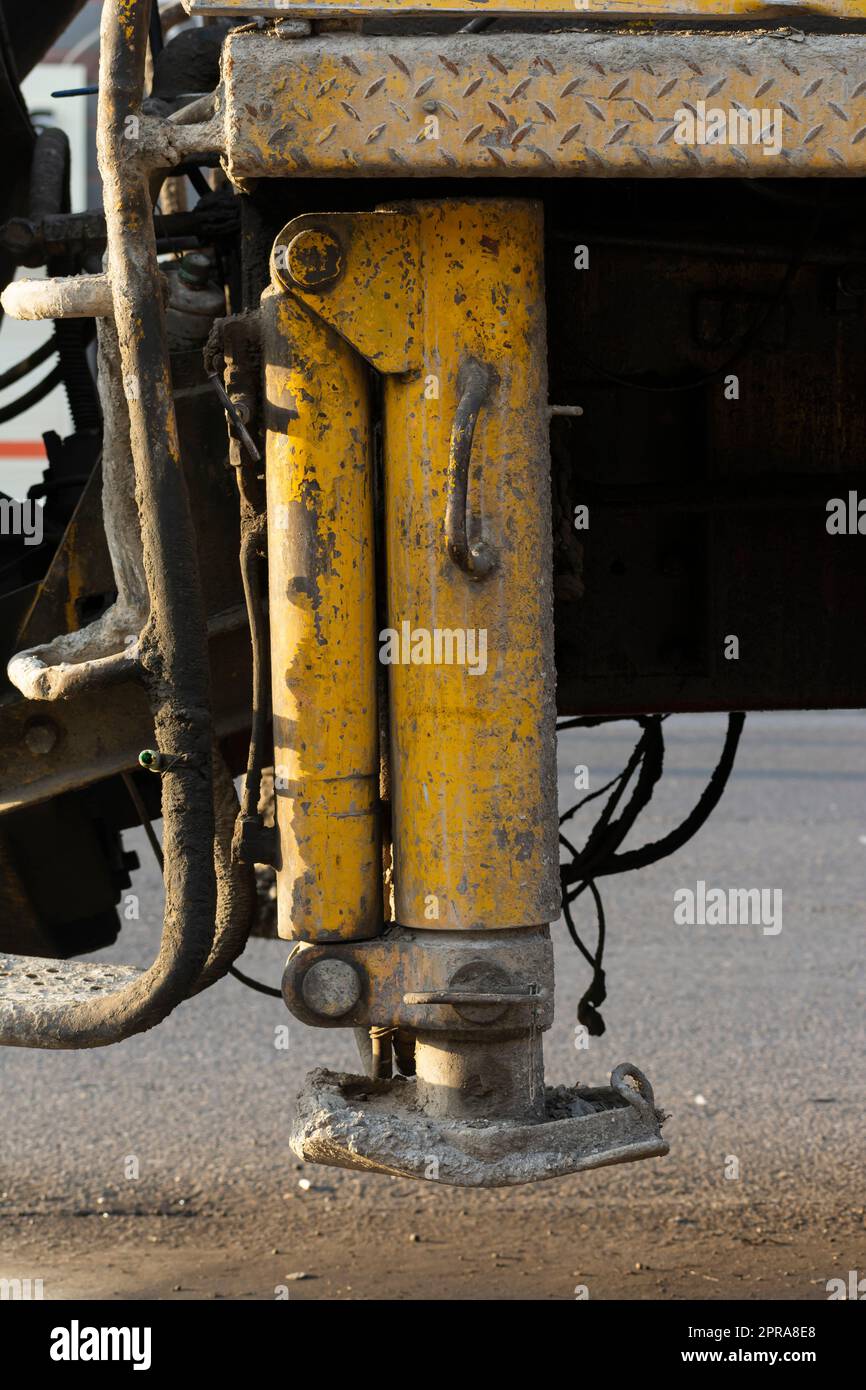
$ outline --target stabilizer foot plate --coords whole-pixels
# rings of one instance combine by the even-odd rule
[[[548,1119],[539,1123],[450,1120],[429,1118],[416,1104],[415,1082],[403,1078],[381,1081],[319,1069],[309,1074],[300,1096],[290,1146],[306,1162],[376,1171],[461,1186],[498,1187],[542,1180],[607,1165],[667,1154],[669,1147],[660,1133],[665,1114],[655,1107],[652,1089],[644,1076],[628,1063],[614,1069],[609,1087],[546,1088]]]

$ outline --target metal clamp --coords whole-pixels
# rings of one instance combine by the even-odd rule
[[[487,401],[496,380],[493,370],[475,359],[469,358],[460,366],[457,379],[459,398],[451,433],[449,449],[445,529],[448,552],[455,564],[473,579],[484,579],[495,569],[498,559],[497,550],[480,537],[470,541],[468,537],[471,528],[468,507],[469,472],[475,430],[480,409]]]
[[[201,770],[202,762],[200,758],[180,753],[164,753],[151,749],[146,749],[139,752],[138,761],[141,767],[154,773],[163,774],[176,770],[187,769],[191,768]]]
[[[255,442],[248,431],[244,417],[237,404],[227,392],[218,372],[213,371],[209,373],[209,380],[234,428],[241,443],[252,460],[257,463],[261,462],[261,454]]]

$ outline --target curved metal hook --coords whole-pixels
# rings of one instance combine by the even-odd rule
[[[657,1128],[659,1117],[655,1110],[653,1089],[647,1077],[633,1064],[622,1063],[615,1067],[611,1074],[610,1082],[613,1089],[637,1110],[638,1114],[648,1123]],[[627,1083],[629,1076],[636,1084],[637,1089]]]
[[[469,541],[468,490],[472,449],[478,414],[488,399],[496,380],[494,370],[473,358],[467,358],[461,366],[457,378],[459,398],[451,433],[449,450],[445,530],[448,553],[461,570],[473,579],[483,579],[492,572],[498,561],[497,550],[482,538]]]

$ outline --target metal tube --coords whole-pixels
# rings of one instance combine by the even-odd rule
[[[265,367],[269,579],[276,790],[278,927],[279,935],[311,941],[365,939],[378,935],[383,926],[379,822],[372,470],[367,368],[341,337],[287,293],[271,288],[262,300],[263,355]]]
[[[106,318],[112,315],[111,285],[105,274],[42,279],[23,279],[12,282],[2,294],[2,308],[13,319],[32,321],[71,318]]]
[[[149,18],[147,0],[108,0],[103,9],[98,149],[105,204],[109,271],[130,422],[130,434],[139,500],[145,572],[152,610],[141,640],[141,657],[154,716],[157,749],[189,759],[189,770],[163,778],[163,806],[166,902],[160,956],[143,978],[140,1004],[152,1023],[169,1011],[194,986],[214,941],[216,882],[211,849],[215,831],[212,767],[212,731],[206,625],[193,526],[180,454],[166,343],[165,319],[146,167],[136,168],[129,116],[137,116],[142,98]]]
[[[118,989],[89,998],[52,1002],[50,993],[32,1005],[0,1009],[0,1044],[63,1048],[103,1046],[154,1026],[196,988],[214,945],[217,886],[213,854],[215,827],[209,678],[206,626],[194,532],[180,456],[167,353],[164,314],[145,159],[136,159],[135,141],[128,138],[140,116],[150,0],[106,0],[102,14],[101,43],[102,67],[97,142],[105,199],[109,270],[139,501],[145,574],[151,613],[140,640],[140,659],[154,717],[156,746],[176,759],[178,770],[164,775],[162,803],[166,901],[159,955],[148,970]],[[252,903],[242,889],[235,897],[234,867],[224,861],[219,867],[222,906],[246,911]]]
[[[124,392],[117,336],[113,319],[105,318],[97,321],[98,380],[103,420],[102,443],[102,487],[103,521],[117,593],[115,603],[95,621],[75,631],[61,634],[48,643],[17,652],[8,664],[8,678],[28,699],[65,700],[93,688],[141,676],[138,660],[138,636],[147,616],[147,600],[130,443],[128,406]]]
[[[471,1119],[537,1121],[545,1116],[542,1033],[529,1032],[511,1038],[493,1037],[487,1040],[444,1033],[427,1033],[418,1036],[415,1053],[418,1104],[425,1114],[446,1119]]]

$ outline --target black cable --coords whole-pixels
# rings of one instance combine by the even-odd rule
[[[559,820],[560,826],[572,817],[589,802],[599,797],[621,780],[624,775],[623,771],[597,790],[589,793],[587,795],[561,815]]]
[[[596,794],[614,788],[580,854],[563,834],[559,839],[572,855],[572,864],[559,867],[563,893],[563,912],[570,937],[593,969],[592,978],[578,1005],[578,1020],[592,1036],[601,1036],[605,1030],[605,1024],[599,1010],[606,997],[606,981],[602,965],[606,932],[606,924],[602,900],[593,877],[593,868],[598,867],[603,873],[603,866],[626,837],[640,812],[649,801],[662,770],[664,745],[661,730],[662,716],[636,719],[642,727],[642,734],[622,772]],[[593,955],[581,940],[572,916],[571,905],[588,887],[595,902],[598,934],[596,951]],[[624,809],[616,821],[613,816],[635,772],[639,767],[638,778]],[[568,884],[578,878],[580,884],[570,892]],[[581,806],[590,798],[582,798]]]
[[[38,404],[56,388],[63,380],[62,370],[58,363],[36,386],[16,400],[0,408],[0,425],[12,420],[34,405]]]
[[[721,756],[699,800],[684,821],[660,840],[624,854],[612,855],[604,870],[605,874],[622,873],[647,866],[677,851],[702,827],[721,798],[732,768],[745,720],[745,713],[739,712],[729,714],[728,728]]]
[[[575,862],[561,867],[564,888],[573,883],[645,867],[675,852],[698,832],[719,802],[731,772],[745,720],[745,713],[730,713],[725,740],[720,758],[701,796],[687,817],[662,839],[623,854],[615,853],[625,836],[621,831],[624,824],[630,829],[636,818],[634,800],[630,801],[623,815],[611,828],[611,834],[599,843],[598,828],[602,821],[597,822],[583,850],[578,852],[569,844]],[[661,764],[656,762],[656,753],[652,751],[651,762],[639,799],[644,806],[649,799],[646,795],[647,787],[655,785],[661,772]],[[647,751],[642,739],[634,751],[625,770],[614,781],[625,783],[632,771],[636,757],[646,758]],[[610,841],[615,834],[616,845]],[[572,893],[570,901],[578,894]]]
[[[269,997],[282,998],[282,990],[266,985],[249,977],[244,974],[233,965],[229,969],[228,973],[248,987]]]
[[[0,375],[0,391],[12,385],[48,360],[58,349],[56,337],[52,336],[28,356]]]
[[[594,956],[589,952],[580,939],[572,918],[570,903],[564,900],[563,909],[567,926],[572,939],[593,968],[593,974],[590,984],[579,1001],[577,1012],[578,1022],[583,1025],[591,1036],[602,1036],[607,1026],[598,1010],[606,998],[606,979],[602,965],[606,934],[606,922],[601,896],[594,882],[590,879],[586,884],[593,896],[596,908],[598,933],[596,952]]]
[[[561,873],[563,885],[576,881],[585,881],[606,873],[605,863],[611,858],[631,829],[640,813],[649,802],[663,769],[664,746],[659,715],[638,722],[645,725],[641,738],[632,753],[621,781],[609,800],[592,830],[583,849],[572,866],[563,866]],[[636,769],[638,774],[634,789],[620,817],[614,821],[611,816]]]
[[[262,579],[260,570],[261,550],[261,534],[251,521],[257,510],[252,481],[246,467],[242,465],[235,468],[242,506],[242,530],[240,554],[240,566],[251,639],[253,704],[247,768],[242,797],[242,815],[252,818],[258,817],[265,752],[265,743],[270,711],[269,697],[271,678],[267,627],[263,608]]]
[[[129,772],[124,771],[121,775],[153,851],[161,872],[164,872],[164,857],[161,845],[155,832],[145,805],[132,776]]]
[[[581,800],[560,818],[560,825],[594,797],[614,788],[580,852],[562,832],[559,840],[571,856],[571,862],[560,866],[563,914],[570,937],[594,971],[592,979],[578,1006],[578,1019],[594,1037],[605,1032],[605,1023],[598,1010],[606,997],[606,981],[602,966],[606,928],[602,899],[595,881],[599,877],[645,867],[675,852],[700,829],[718,803],[729,779],[745,720],[743,712],[729,713],[727,733],[719,760],[701,796],[686,818],[673,830],[659,840],[622,854],[617,851],[643,808],[649,803],[663,770],[664,744],[661,728],[665,715],[637,719],[643,731],[623,771],[601,788]],[[588,889],[596,906],[598,937],[595,954],[586,947],[576,928],[571,905]],[[588,726],[617,721],[606,717],[566,720],[558,727]],[[637,778],[623,810],[615,820],[614,814],[636,772]]]

